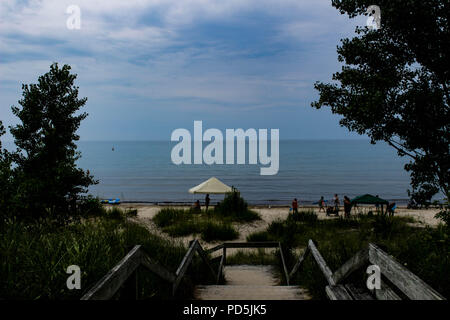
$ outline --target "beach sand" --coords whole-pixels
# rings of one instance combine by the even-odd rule
[[[289,214],[289,206],[250,206],[251,209],[259,213],[262,219],[260,220],[244,224],[234,223],[234,225],[239,232],[239,238],[230,242],[245,242],[248,235],[257,231],[262,231],[266,229],[270,223],[278,219],[286,219]],[[132,204],[120,204],[119,206],[124,209],[137,209],[138,212],[137,217],[133,219],[145,225],[153,232],[167,238],[171,238],[165,234],[153,223],[152,219],[160,209],[171,206],[164,206],[145,204],[134,203]],[[434,217],[440,209],[408,209],[404,207],[398,207],[395,211],[395,216],[413,217],[415,221],[414,225],[423,227],[428,226],[434,227],[438,225],[440,221]],[[301,210],[313,209],[317,214],[319,219],[335,219],[335,216],[327,217],[324,212],[319,212],[318,207],[305,206],[298,209]],[[190,240],[194,239],[194,236],[175,238],[188,245]],[[364,215],[370,210],[375,211],[375,207],[360,207],[359,209]],[[214,243],[205,243],[200,240],[201,244],[207,249],[222,241]],[[177,208],[189,208],[186,206],[174,206]],[[343,209],[342,207],[339,214],[343,215]],[[356,214],[353,208],[352,214]]]

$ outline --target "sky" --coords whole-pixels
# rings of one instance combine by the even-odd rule
[[[22,93],[22,83],[36,83],[39,75],[46,73],[52,63],[69,64],[78,76],[76,84],[80,89],[80,96],[89,98],[83,110],[89,113],[79,129],[80,140],[170,140],[171,132],[179,127],[193,131],[193,120],[202,120],[204,128],[280,129],[280,139],[353,139],[361,137],[339,126],[339,117],[326,108],[318,111],[309,105],[319,96],[313,86],[316,81],[330,81],[333,73],[340,70],[336,48],[342,38],[352,37],[356,26],[364,26],[366,17],[350,19],[333,8],[330,0],[109,0],[103,1],[81,0],[0,0],[0,118],[6,127],[17,122],[11,111],[11,105],[17,106]],[[70,5],[78,5],[81,13],[80,29],[69,29],[66,21],[71,17],[66,11]],[[13,140],[8,132],[3,140]]]

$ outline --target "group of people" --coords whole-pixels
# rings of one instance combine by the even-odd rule
[[[340,204],[341,204],[339,197],[336,193],[333,199],[333,206],[327,206],[326,201],[322,195],[318,202],[319,212],[323,211],[328,215],[334,214],[339,215]],[[343,204],[344,206],[344,216],[348,218],[350,215],[352,204],[351,200],[346,196],[344,196]],[[395,202],[393,202],[388,204],[386,209],[386,213],[392,216],[397,206]],[[296,197],[292,203],[292,207],[293,213],[298,213],[298,201]],[[377,209],[378,211],[378,205],[376,205]]]
[[[335,194],[333,200],[333,206],[329,207],[327,207],[326,202],[323,196],[322,195],[318,203],[319,207],[319,212],[323,211],[324,212],[328,215],[333,214],[339,215],[340,200],[337,194]],[[344,196],[344,211],[345,217],[349,217],[352,205],[351,204],[351,200],[346,196]],[[295,198],[292,203],[292,207],[293,213],[298,213],[298,202],[297,198]]]
[[[200,202],[199,200],[196,200],[195,204],[194,202],[194,207],[193,207],[195,211],[201,211],[201,207]],[[209,193],[208,195],[207,193],[205,199],[205,204],[206,212],[207,212],[209,207],[210,201]]]

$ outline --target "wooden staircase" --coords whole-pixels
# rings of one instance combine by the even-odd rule
[[[138,289],[137,268],[143,266],[169,283],[172,287],[173,297],[193,260],[195,253],[200,257],[215,280],[215,285],[197,286],[195,292],[195,298],[203,300],[304,300],[310,299],[308,292],[299,286],[291,286],[290,282],[296,273],[301,272],[303,261],[311,255],[328,284],[324,289],[329,299],[334,300],[399,300],[405,298],[415,300],[445,300],[445,298],[388,254],[379,248],[375,244],[369,243],[368,247],[358,252],[333,273],[312,240],[310,239],[306,248],[289,273],[283,255],[282,245],[278,242],[264,242],[224,243],[205,251],[196,239],[191,242],[189,248],[175,272],[171,271],[150,258],[140,245],[136,245],[126,256],[87,292],[83,295],[82,300],[110,300],[123,285],[130,293],[134,292],[135,298],[139,299]],[[231,266],[226,264],[227,248],[272,248],[277,249],[281,261],[284,286],[279,284],[273,276],[273,270],[268,266],[249,266],[245,265]],[[378,267],[382,276],[380,288],[371,289],[357,287],[353,284],[346,281],[350,274],[359,269],[367,267],[367,265]],[[210,257],[215,251],[222,251],[222,255],[212,259]],[[213,260],[220,261],[217,272],[211,263]],[[226,285],[219,285],[224,278]]]
[[[194,294],[195,299],[200,300],[307,300],[311,299],[306,289],[296,286],[284,286],[278,285],[278,281],[274,276],[273,268],[270,266],[256,265],[238,265],[224,267],[225,285],[216,285],[196,286]]]

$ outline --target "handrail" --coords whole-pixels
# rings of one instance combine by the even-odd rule
[[[220,250],[224,248],[276,248],[279,246],[279,242],[225,242],[221,244],[214,247],[210,249],[205,250],[205,252],[210,253]]]
[[[124,258],[90,289],[87,293],[82,296],[81,300],[107,300],[113,297],[118,290],[125,282],[136,270],[141,264],[162,278],[169,281],[175,281],[175,275],[160,265],[152,261],[142,249],[141,245],[136,245]]]
[[[446,300],[445,298],[421,279],[398,262],[392,257],[378,247],[374,243],[369,243],[369,260],[371,264],[374,264],[379,266],[381,272],[384,276],[410,299],[425,300]]]
[[[353,286],[340,284],[353,272],[369,263],[379,266],[382,275],[383,275],[410,299],[433,300],[447,300],[422,280],[403,266],[373,243],[369,243],[368,248],[359,251],[341,266],[338,270],[333,273],[327,264],[312,240],[310,239],[307,246],[290,273],[288,277],[292,278],[300,269],[307,256],[311,253],[314,259],[328,283],[325,289],[329,298],[333,300],[347,300],[354,299],[367,298],[369,296],[356,291]],[[375,290],[375,294],[378,299],[388,300],[401,299],[384,281],[381,281],[382,288]]]
[[[205,253],[203,249],[198,240],[193,240],[187,252],[183,258],[175,274],[176,276],[175,280],[173,283],[173,295],[175,295],[177,289],[182,278],[183,278],[188,267],[191,263],[195,252],[198,252],[204,262],[208,267],[215,278],[217,278],[216,274],[210,265]]]
[[[226,262],[226,248],[279,248],[280,256],[287,285],[289,285],[291,279],[300,269],[307,256],[311,254],[328,283],[325,290],[330,299],[335,300],[368,299],[372,297],[350,284],[343,285],[341,284],[350,274],[368,263],[378,265],[382,274],[410,299],[435,300],[447,300],[422,280],[375,245],[370,242],[367,248],[358,252],[333,273],[326,263],[313,241],[309,239],[306,249],[288,274],[281,244],[277,242],[227,242],[205,251],[197,240],[193,240],[175,273],[171,272],[150,258],[145,252],[140,245],[136,245],[126,256],[103,277],[83,296],[80,300],[106,300],[112,298],[119,289],[132,275],[136,275],[136,269],[141,265],[168,282],[172,283],[172,294],[175,295],[177,289],[189,266],[192,262],[196,251],[207,266],[218,284]],[[389,300],[401,298],[382,280],[382,287],[374,292],[378,299]],[[217,274],[213,269],[208,258],[208,254],[223,249]]]
[[[187,252],[183,258],[175,274],[151,259],[145,252],[140,245],[136,245],[129,253],[100,280],[85,294],[82,296],[81,300],[107,300],[111,298],[127,280],[131,275],[135,274],[137,268],[142,265],[163,279],[171,283],[173,287],[172,292],[174,296],[177,289],[187,269],[192,262],[194,253],[197,252],[213,274],[214,278],[218,277],[210,265],[206,254],[198,240],[193,240]]]
[[[285,262],[285,261],[282,249],[281,243],[279,243],[279,247],[280,255],[282,263],[284,273],[286,281],[286,283],[288,286],[290,281],[289,277]]]

